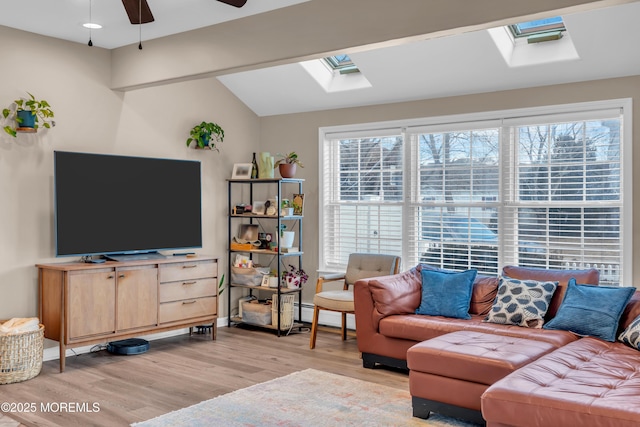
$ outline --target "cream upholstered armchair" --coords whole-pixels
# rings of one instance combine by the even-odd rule
[[[316,286],[316,293],[314,297],[314,312],[311,331],[310,344],[311,349],[315,348],[319,314],[320,310],[325,310],[337,312],[341,312],[342,317],[341,330],[342,339],[346,341],[346,314],[354,312],[354,302],[353,289],[348,288],[360,279],[390,275],[398,273],[400,266],[400,257],[393,255],[358,253],[354,253],[349,256],[347,271],[343,274],[333,274],[319,277]],[[322,290],[325,282],[343,281],[343,288],[339,290]]]

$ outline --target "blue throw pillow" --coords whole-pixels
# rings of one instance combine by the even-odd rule
[[[443,316],[448,317],[465,319],[469,319],[472,317],[468,314],[472,293],[473,284],[477,274],[477,270],[469,270],[461,272],[438,270],[428,270],[424,269],[421,271],[422,283],[422,294],[420,306],[416,310],[416,314]]]
[[[615,341],[620,318],[628,302],[636,289],[632,287],[612,287],[577,284],[573,277],[568,283],[567,291],[555,317],[543,326],[544,329],[566,330],[582,336],[593,336],[611,342]]]

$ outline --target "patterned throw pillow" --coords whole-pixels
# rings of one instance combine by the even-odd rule
[[[618,340],[635,348],[640,350],[640,315],[622,332],[618,338]]]
[[[485,319],[486,322],[496,323],[521,326],[531,328],[542,328],[544,321],[544,317],[548,309],[552,297],[558,285],[558,282],[541,282],[533,280],[523,280],[513,279],[506,277],[501,277],[496,298],[493,307]]]

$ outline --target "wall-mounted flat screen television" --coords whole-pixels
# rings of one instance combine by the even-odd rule
[[[202,247],[201,184],[201,163],[196,161],[54,151],[54,211],[56,256],[75,256],[153,254],[159,251],[198,248]]]

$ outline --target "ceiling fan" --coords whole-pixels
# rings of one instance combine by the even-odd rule
[[[147,0],[122,0],[125,9],[128,15],[131,24],[143,24],[153,22],[154,18],[148,4]],[[245,5],[247,0],[216,0],[224,3],[239,8]]]

